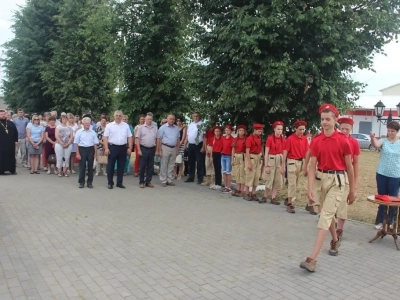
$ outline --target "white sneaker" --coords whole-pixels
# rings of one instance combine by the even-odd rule
[[[221,188],[221,186],[217,185],[216,184],[213,188],[213,190],[220,190]]]
[[[383,225],[384,224],[380,223],[376,225],[375,224],[375,229],[378,230],[382,230],[383,229]]]
[[[76,171],[72,169],[72,174],[76,174]]]
[[[107,176],[107,174],[104,170],[103,172],[103,175],[106,176]]]
[[[49,169],[48,168],[47,174],[51,174],[51,170]]]
[[[99,176],[99,172],[97,172],[96,171],[95,176]]]
[[[211,184],[209,187],[209,189],[214,189],[215,185],[216,184]]]

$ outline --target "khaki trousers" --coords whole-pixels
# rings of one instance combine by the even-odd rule
[[[248,163],[246,159],[245,166],[245,185],[249,187],[255,186],[259,185],[260,170],[261,158],[261,153],[259,154],[250,154],[250,158],[253,167],[251,171],[248,168]]]
[[[205,158],[206,174],[204,175],[209,176],[214,176],[214,172],[213,161],[212,155],[208,156],[207,154]],[[212,149],[212,147],[208,145],[207,146],[207,153],[211,153]]]
[[[233,177],[235,178],[236,182],[236,184],[245,184],[246,179],[245,178],[245,154],[243,153],[236,153],[234,156],[235,165],[233,167]]]
[[[296,199],[297,189],[299,178],[302,173],[302,171],[303,161],[300,161],[292,159],[288,159],[287,162],[287,166],[288,186],[288,197],[293,199],[291,200],[293,201]]]
[[[283,177],[280,171],[283,161],[283,156],[282,154],[279,154],[275,155],[269,155],[268,160],[265,165],[268,166],[270,170],[270,174],[266,174],[266,180],[265,187],[270,190],[274,188],[279,189],[281,189],[283,184]]]
[[[176,147],[172,148],[168,147],[169,146],[162,145],[162,155],[160,169],[159,176],[161,183],[171,183],[173,179],[174,175],[174,168],[176,160],[177,153],[177,149]]]

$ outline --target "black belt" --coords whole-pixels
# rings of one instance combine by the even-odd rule
[[[177,145],[172,146],[165,144],[161,144],[170,148],[175,148],[176,146]]]
[[[324,170],[318,169],[318,171],[326,174],[345,174],[345,171],[343,170]]]
[[[298,161],[303,161],[303,158],[296,159],[292,158],[288,158],[290,159]]]
[[[151,147],[147,147],[142,145],[139,146],[147,149],[151,149],[155,148],[155,146]]]
[[[111,146],[124,147],[126,147],[127,144],[119,145],[114,144],[110,143],[108,144]]]

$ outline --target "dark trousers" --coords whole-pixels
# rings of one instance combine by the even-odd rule
[[[110,145],[109,143],[109,149],[110,153],[108,157],[107,172],[108,185],[114,185],[113,176],[114,178],[114,170],[115,164],[117,161],[117,184],[122,184],[123,182],[123,177],[124,169],[127,153],[127,149],[126,145]]]
[[[213,152],[212,155],[214,168],[215,180],[215,185],[221,186],[222,182],[221,163],[221,153],[217,152]]]
[[[400,178],[397,178],[389,177],[376,173],[377,191],[379,195],[386,195],[393,196],[397,197],[399,192]],[[387,206],[381,205],[379,205],[377,214],[376,221],[377,224],[382,223],[385,217],[386,213]],[[395,207],[391,207],[389,211],[390,215],[390,221],[393,223],[396,210],[396,208]]]
[[[140,163],[139,180],[139,184],[147,184],[151,183],[152,177],[154,170],[154,162],[155,152],[156,148],[154,147],[149,148],[144,146],[140,145],[140,149],[142,154],[140,157]],[[145,177],[145,173],[146,175],[146,180]]]
[[[93,174],[94,152],[94,147],[83,147],[79,146],[79,153],[81,157],[81,158],[79,162],[79,178],[78,183],[81,184],[85,184],[85,179],[86,167],[88,172],[87,184],[92,184],[93,182]]]
[[[195,144],[189,144],[188,150],[189,168],[189,179],[194,180],[195,174],[195,167],[197,163],[197,181],[199,182],[203,182],[204,172],[205,158],[205,154],[200,151],[201,150],[203,146],[203,142],[202,142],[197,145]]]

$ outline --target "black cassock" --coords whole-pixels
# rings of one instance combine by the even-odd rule
[[[18,140],[18,132],[15,124],[11,121],[4,120],[0,120],[1,124],[0,125],[0,175],[8,171],[12,173],[16,172],[15,144]]]

